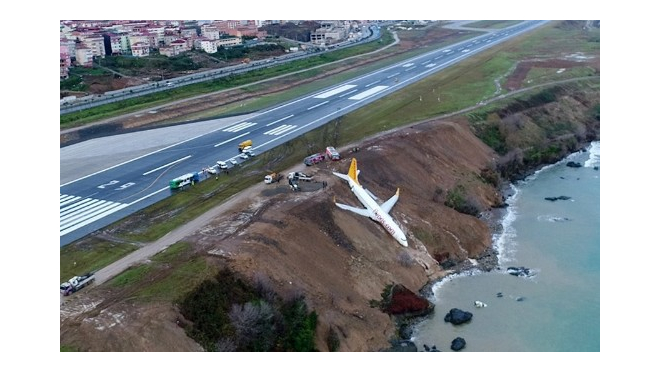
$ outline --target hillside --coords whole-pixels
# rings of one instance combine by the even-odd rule
[[[403,129],[359,143],[360,152],[350,153],[343,149],[343,161],[322,164],[312,170],[318,182],[327,181],[327,189],[309,184],[308,192],[291,192],[286,185],[260,185],[256,194],[241,194],[231,209],[183,240],[181,256],[176,261],[152,265],[150,278],[128,289],[110,287],[75,298],[70,306],[97,301],[95,310],[79,315],[62,317],[61,342],[88,351],[193,351],[202,349],[186,335],[185,326],[191,326],[181,314],[177,304],[145,302],[135,293],[154,284],[155,277],[166,277],[182,265],[202,259],[207,267],[229,268],[248,282],[262,282],[283,298],[304,297],[308,307],[317,313],[316,348],[327,352],[329,334],[337,334],[340,351],[372,351],[386,348],[397,333],[395,321],[372,304],[389,284],[400,284],[413,291],[419,291],[429,282],[480,260],[485,270],[493,267],[494,252],[490,248],[493,223],[487,212],[500,205],[503,197],[491,170],[506,163],[506,156],[500,156],[475,136],[466,118],[457,117],[451,120],[432,121]],[[576,135],[565,135],[550,142],[563,144],[563,152],[579,148],[582,142],[599,138],[599,123],[587,114],[599,99],[596,92],[579,94],[588,104],[581,104],[566,91],[559,101],[511,112],[499,122],[507,123],[514,117],[525,124],[507,133],[506,140],[518,144],[529,130],[543,130],[540,112],[554,112],[554,119],[574,119]],[[382,199],[387,199],[400,186],[401,196],[392,213],[409,237],[409,248],[400,247],[376,222],[333,207],[332,200],[357,205],[357,201],[344,182],[330,174],[332,170],[345,172],[353,155],[359,163],[361,183]],[[457,211],[444,205],[448,198],[458,193],[470,205],[485,213],[480,218]]]
[[[600,101],[598,40],[577,25],[563,22],[530,40],[501,47],[521,53],[515,57],[497,50],[427,80],[366,109],[351,114],[265,154],[256,167],[247,167],[227,184],[210,181],[71,244],[61,256],[61,272],[76,264],[68,253],[88,253],[91,261],[110,251],[170,246],[163,252],[149,257],[102,285],[78,293],[60,305],[60,345],[78,351],[181,351],[269,349],[298,350],[311,347],[321,351],[376,351],[388,348],[393,340],[405,338],[396,318],[385,313],[377,305],[394,284],[417,293],[448,273],[478,265],[484,270],[496,268],[496,254],[491,248],[491,235],[498,227],[508,180],[520,179],[544,164],[552,163],[600,138]],[[332,201],[360,205],[345,183],[330,172],[346,172],[351,158],[357,158],[361,184],[385,201],[400,187],[401,195],[391,214],[408,236],[409,248],[403,248],[377,223],[336,207]],[[321,147],[339,137],[346,146],[340,149],[342,161],[284,170],[311,144]],[[304,192],[292,192],[285,183],[267,185],[258,181],[266,172],[302,170],[313,174],[317,183],[302,183]],[[185,225],[193,231],[180,240],[166,242],[177,230],[166,229],[157,237],[153,227],[175,225],[193,208],[203,209],[212,219],[196,218]],[[566,62],[580,48],[592,48],[584,68]],[[348,131],[374,136],[353,143],[346,136]],[[246,184],[245,190],[214,207],[223,197]],[[268,331],[249,335],[260,343],[243,341],[250,328]],[[304,303],[292,317],[286,303]],[[459,115],[451,101],[465,98]],[[284,343],[272,342],[275,331],[285,339]],[[290,347],[291,332],[302,335]],[[422,94],[426,103],[438,99],[439,105],[420,104]],[[564,37],[567,25],[571,26],[573,38]],[[281,332],[295,319],[295,330]],[[548,55],[544,64],[537,55]]]

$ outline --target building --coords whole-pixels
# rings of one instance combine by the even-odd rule
[[[206,38],[199,38],[194,41],[194,46],[198,49],[203,50],[207,53],[212,54],[217,52],[217,49],[216,40],[210,40]]]
[[[340,23],[336,21],[325,21],[321,23],[321,27],[316,30],[310,34],[310,40],[313,44],[322,45],[336,43],[346,39],[348,35],[348,30]]]
[[[76,60],[76,64],[80,66],[87,67],[92,67],[93,63],[93,53],[91,49],[87,47],[81,42],[76,48],[75,54]]]
[[[131,52],[132,56],[137,57],[142,57],[147,56],[149,55],[150,47],[148,43],[141,42],[137,42],[137,43],[131,45]]]
[[[106,49],[106,53],[110,53],[107,55],[119,55],[124,54],[124,49],[122,46],[122,38],[126,38],[128,42],[128,37],[125,33],[124,35],[113,33],[104,33],[104,38]]]
[[[209,40],[218,40],[220,37],[220,33],[217,27],[210,25],[205,25],[201,27],[201,36]]]
[[[227,38],[222,38],[218,40],[216,40],[216,46],[219,47],[230,47],[240,45],[242,44],[242,39],[237,37],[229,37]]]

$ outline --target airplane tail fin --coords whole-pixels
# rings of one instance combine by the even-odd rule
[[[357,168],[357,160],[354,158],[353,158],[347,175],[355,181],[355,183],[359,184],[358,177],[359,170]]]

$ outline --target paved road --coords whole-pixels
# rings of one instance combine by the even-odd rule
[[[263,60],[258,60],[245,64],[240,64],[218,69],[196,73],[157,82],[148,83],[114,91],[107,92],[101,95],[91,95],[68,102],[64,105],[60,104],[60,114],[66,114],[128,99],[168,90],[182,86],[216,79],[276,65],[325,53],[339,49],[369,42],[380,38],[379,28],[375,25],[371,25],[360,40],[355,42],[343,42],[334,46],[332,50],[321,50],[314,52],[301,51]]]

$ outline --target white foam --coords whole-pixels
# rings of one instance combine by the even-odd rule
[[[515,185],[511,185],[511,189],[513,190],[513,194],[507,198],[506,202],[508,205],[506,213],[501,223],[502,225],[502,232],[498,234],[494,234],[492,238],[493,247],[498,253],[498,263],[501,265],[513,259],[513,254],[516,250],[517,245],[515,241],[516,231],[513,227],[513,223],[517,217],[517,208],[515,204],[519,196],[520,191]]]
[[[585,162],[584,166],[587,167],[593,167],[600,166],[600,141],[596,141],[598,142],[592,142],[588,149],[589,153],[589,158]]]
[[[541,222],[563,222],[570,221],[570,219],[565,217],[562,217],[554,215],[539,215],[538,217],[537,215],[537,220]]]
[[[483,273],[482,271],[476,268],[474,268],[469,270],[458,273],[451,274],[443,278],[437,282],[433,285],[432,290],[434,297],[438,298],[437,292],[443,285],[447,283],[452,281],[457,278],[477,275]]]

